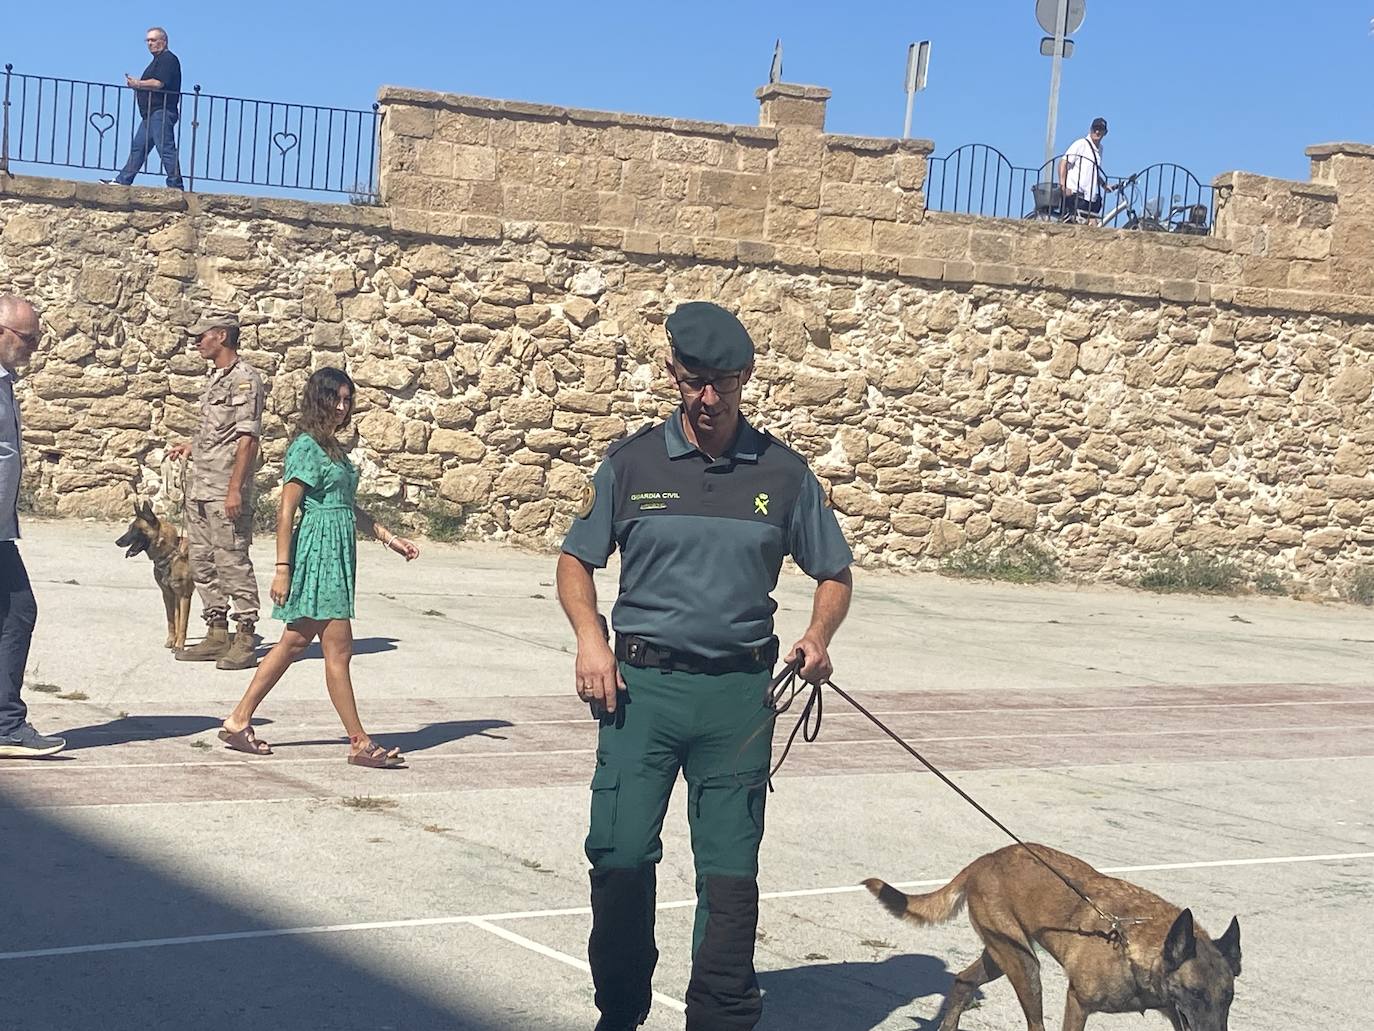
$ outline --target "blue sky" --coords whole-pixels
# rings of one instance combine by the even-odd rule
[[[210,93],[366,108],[384,83],[497,97],[752,124],[758,120],[753,90],[765,81],[775,37],[784,40],[784,79],[831,87],[828,129],[867,135],[899,135],[904,103],[901,85],[907,43],[932,39],[930,87],[917,98],[913,135],[934,138],[938,155],[968,141],[995,144],[1016,164],[1037,165],[1043,153],[1050,61],[1040,56],[1033,0],[909,0],[905,3],[733,2],[678,4],[499,2],[387,2],[177,4],[66,2],[7,5],[0,57],[20,71],[112,82],[147,63],[142,34],[149,24],[165,24],[189,85],[199,83]],[[1374,0],[1089,0],[1074,57],[1065,62],[1058,147],[1064,149],[1098,113],[1109,119],[1107,169],[1122,174],[1155,161],[1177,161],[1204,179],[1231,168],[1306,180],[1305,145],[1335,140],[1374,141]]]

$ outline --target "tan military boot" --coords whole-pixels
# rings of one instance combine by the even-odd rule
[[[175,657],[178,661],[213,661],[223,655],[229,648],[229,636],[227,630],[227,621],[224,617],[210,620],[204,639],[195,645],[176,652]]]
[[[254,668],[258,661],[256,652],[257,640],[254,620],[239,620],[236,624],[236,629],[228,648],[217,660],[216,668],[226,670],[240,670]]]

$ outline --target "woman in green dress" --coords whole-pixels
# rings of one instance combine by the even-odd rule
[[[349,670],[353,647],[351,620],[354,613],[357,526],[409,561],[419,556],[415,543],[395,535],[354,504],[359,473],[346,456],[336,434],[347,425],[352,413],[354,384],[343,371],[326,367],[313,372],[303,390],[296,433],[287,449],[277,524],[277,560],[270,594],[275,604],[273,617],[287,623],[280,639],[259,666],[242,699],[224,722],[218,736],[233,749],[255,755],[272,754],[269,746],[255,736],[251,723],[255,711],[294,660],[318,637],[324,656],[326,687],[349,737],[348,763],[375,768],[395,768],[405,764],[399,749],[386,749],[369,738],[359,719]]]

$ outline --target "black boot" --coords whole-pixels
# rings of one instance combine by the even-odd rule
[[[595,1002],[602,1015],[595,1031],[632,1031],[646,1020],[650,1008],[652,975],[658,958],[654,937],[656,876],[654,864],[644,864],[636,868],[592,870],[590,874],[593,926],[588,945],[588,953],[595,989]]]

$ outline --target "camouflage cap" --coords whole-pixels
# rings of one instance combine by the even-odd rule
[[[750,366],[754,358],[754,345],[745,327],[732,313],[711,302],[694,301],[681,304],[668,316],[665,325],[675,357],[685,366],[701,369],[742,370]]]
[[[186,329],[186,333],[193,337],[198,337],[211,329],[218,328],[235,329],[239,328],[239,322],[237,316],[230,314],[206,315]]]

